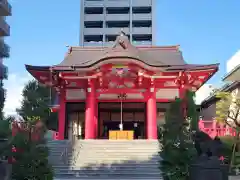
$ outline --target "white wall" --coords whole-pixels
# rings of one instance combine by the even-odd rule
[[[238,52],[234,54],[227,62],[227,72],[225,73],[228,73],[233,70],[236,66],[240,65],[240,50],[238,51],[236,51]]]
[[[204,99],[205,100],[208,96],[209,97],[211,93],[212,93],[215,88],[213,85],[209,84],[205,84],[196,92],[196,96],[195,101],[197,105],[200,105]]]

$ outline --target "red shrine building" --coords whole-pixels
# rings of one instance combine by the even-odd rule
[[[59,116],[58,121],[58,126],[57,139],[61,140],[66,139],[70,139],[74,136],[83,139],[157,139],[157,125],[164,123],[164,113],[168,107],[168,103],[172,101],[177,97],[182,98],[187,88],[195,91],[199,88],[218,71],[218,64],[201,65],[187,64],[184,60],[182,54],[178,46],[167,46],[137,47],[133,46],[125,34],[121,33],[116,39],[113,47],[70,47],[63,61],[59,64],[51,66],[38,66],[26,65],[27,71],[41,83],[55,89],[58,95],[58,104],[53,107],[58,111]]]

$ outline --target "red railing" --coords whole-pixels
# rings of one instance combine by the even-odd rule
[[[236,136],[236,131],[232,128],[226,125],[218,123],[216,120],[200,120],[199,123],[199,129],[204,132],[206,133],[213,138],[215,138],[217,136]]]
[[[199,120],[199,129],[204,132],[206,133],[213,138],[217,136],[236,136],[236,131],[234,129],[223,124],[217,123],[217,121],[215,120]],[[58,132],[53,132],[52,138],[54,139],[52,140],[58,140]]]

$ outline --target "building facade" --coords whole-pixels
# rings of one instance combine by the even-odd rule
[[[168,103],[174,100],[176,97],[183,98],[186,90],[189,89],[195,91],[201,87],[218,69],[218,64],[206,65],[196,65],[186,64],[179,49],[179,46],[169,46],[137,47],[132,44],[126,35],[123,33],[116,38],[113,47],[71,47],[63,60],[60,64],[52,66],[38,66],[26,65],[26,69],[40,82],[55,89],[58,94],[58,103],[51,107],[59,114],[58,125],[57,140],[70,139],[74,136],[85,139],[96,139],[100,138],[119,139],[157,139],[157,125],[164,122],[164,113],[168,107]]]
[[[5,92],[3,88],[3,84],[2,80],[7,78],[7,68],[3,63],[3,59],[9,57],[9,47],[4,41],[4,37],[10,35],[10,27],[7,23],[6,20],[6,16],[10,16],[11,14],[11,6],[8,2],[7,0],[0,0],[0,119],[2,115],[3,101],[5,96]]]
[[[219,100],[216,96],[216,92],[215,94],[214,92],[204,100],[201,104],[200,114],[203,120],[206,121],[212,121],[216,116],[216,105]],[[240,95],[240,81],[235,81],[228,84],[226,84],[217,91],[225,92],[229,92],[233,95]]]
[[[81,0],[80,31],[80,46],[112,46],[118,34],[123,31],[128,35],[131,42],[136,46],[144,46],[148,45],[150,46],[155,44],[154,40],[156,39],[155,27],[156,25],[155,16],[156,0]]]
[[[226,63],[226,73],[223,78],[223,81],[226,83],[220,88],[216,91],[227,92],[231,93],[233,97],[235,97],[239,98],[240,96],[240,51],[239,51],[233,55]],[[214,92],[205,99],[203,101],[201,104],[201,115],[203,120],[206,121],[212,121],[216,116],[216,105],[219,100],[216,96],[216,92]]]

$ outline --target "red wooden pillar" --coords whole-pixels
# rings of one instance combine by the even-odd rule
[[[95,112],[94,116],[95,128],[95,139],[98,138],[98,102],[96,98],[95,103]]]
[[[85,139],[95,139],[96,131],[95,115],[96,111],[96,95],[94,83],[93,81],[89,81],[89,88],[87,90],[86,103],[85,120]]]
[[[60,104],[58,115],[58,140],[64,140],[65,131],[65,127],[66,111],[66,96],[65,89],[63,89],[60,91],[59,98],[59,102],[60,100],[59,104]]]
[[[151,92],[150,91],[149,97],[147,99],[147,139],[157,139],[157,117],[156,119],[157,113],[156,100],[155,93]]]

